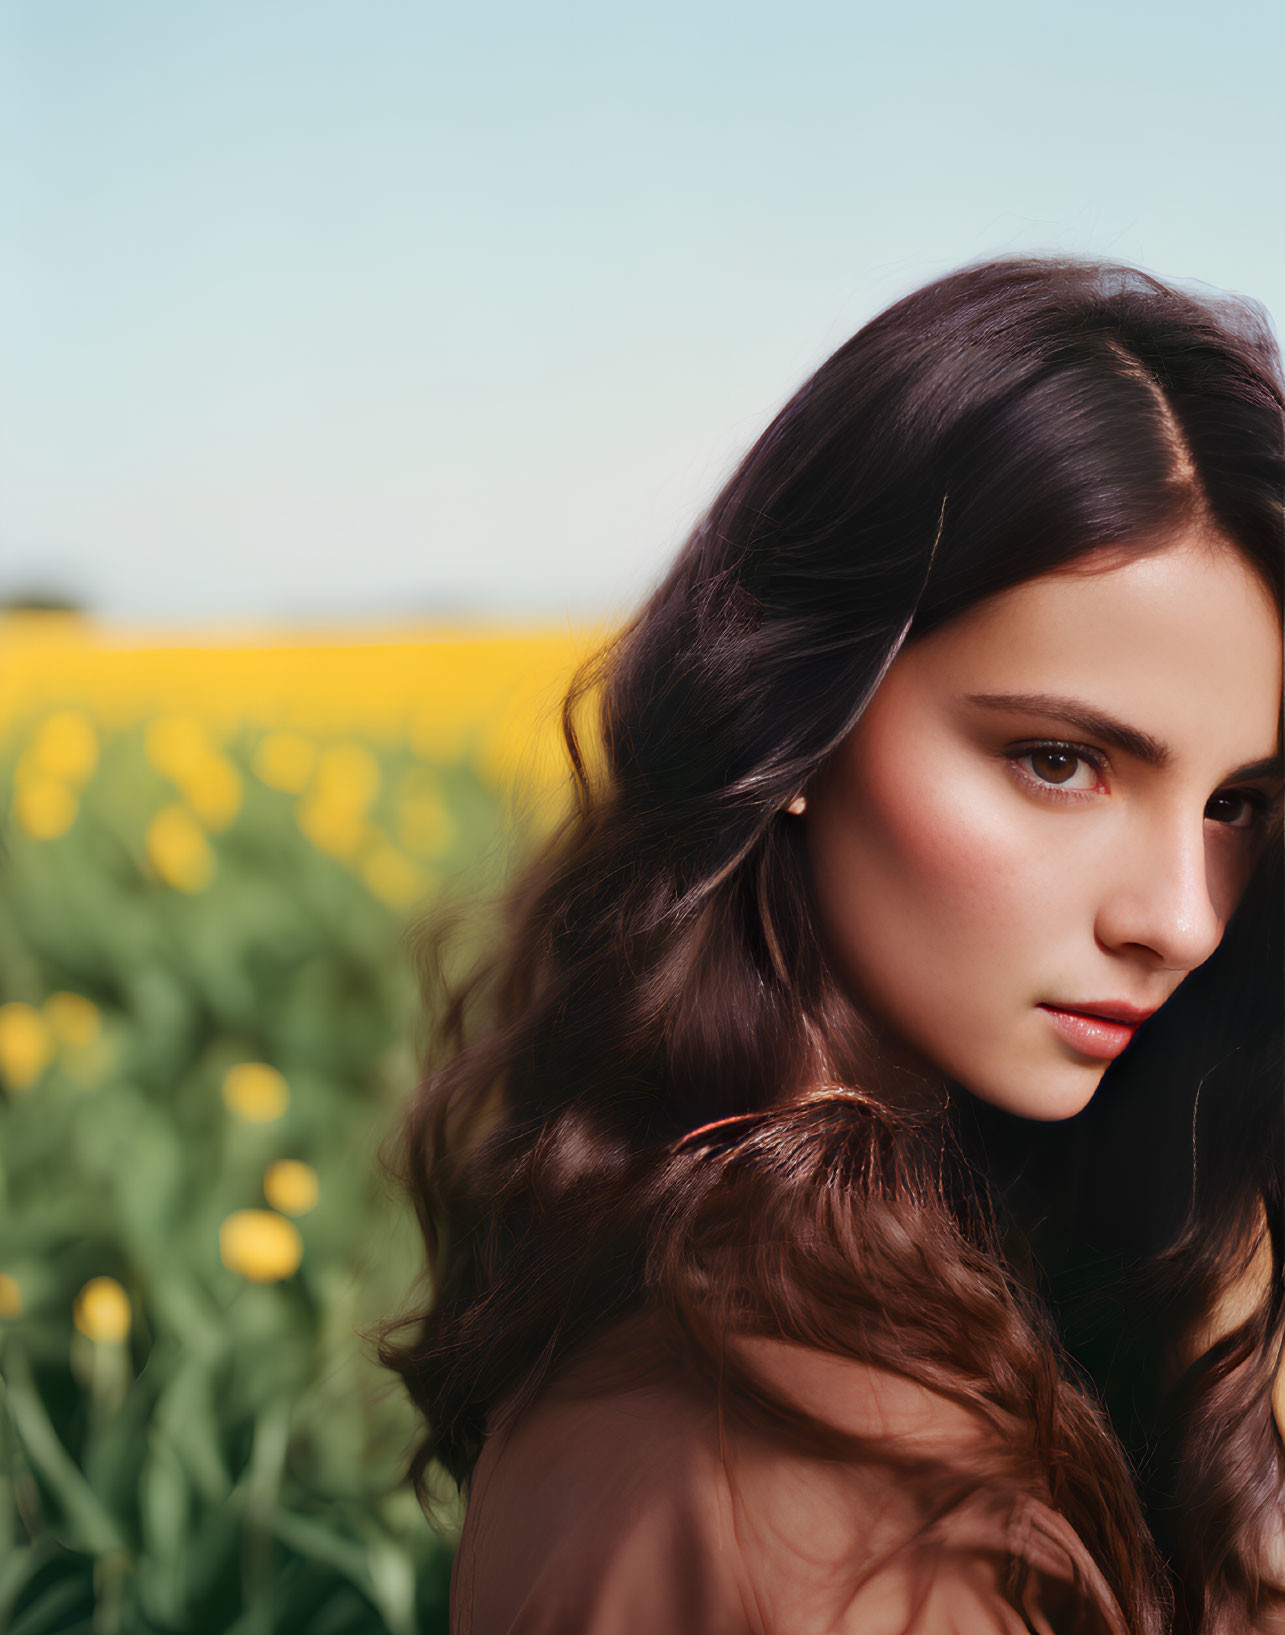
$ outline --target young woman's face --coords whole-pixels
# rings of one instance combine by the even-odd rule
[[[1041,576],[976,606],[901,650],[858,726],[808,788],[803,823],[816,900],[830,951],[847,986],[901,1044],[991,1104],[1042,1121],[1069,1117],[1085,1106],[1131,1030],[1074,1013],[1118,1005],[1152,1012],[1215,950],[1264,845],[1263,808],[1280,796],[1280,774],[1257,764],[1279,755],[1283,632],[1271,598],[1234,550],[1191,534],[1118,567]]]

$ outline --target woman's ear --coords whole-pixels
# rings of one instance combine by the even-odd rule
[[[798,794],[786,807],[786,811],[795,815],[801,815],[804,811],[806,807],[806,796],[802,794]]]

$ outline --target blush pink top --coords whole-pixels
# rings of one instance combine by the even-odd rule
[[[683,1367],[654,1314],[637,1313],[579,1349],[522,1415],[488,1435],[472,1479],[451,1585],[451,1635],[1027,1635],[1128,1635],[1117,1602],[1082,1541],[1063,1517],[1035,1498],[977,1494],[934,1524],[894,1470],[880,1465],[802,1455],[774,1435],[719,1416],[715,1391]],[[895,1435],[909,1448],[963,1451],[979,1428],[964,1409],[911,1383],[852,1361],[785,1341],[740,1338],[741,1358],[804,1407],[849,1431]],[[929,1554],[904,1547],[928,1526]]]

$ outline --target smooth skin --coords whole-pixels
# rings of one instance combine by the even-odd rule
[[[1232,546],[1194,527],[1142,555],[1105,553],[999,593],[902,649],[857,726],[808,786],[803,816],[809,868],[824,936],[842,980],[911,1059],[924,1059],[988,1103],[1037,1121],[1071,1118],[1090,1101],[1109,1063],[1073,1048],[1038,1006],[1111,1000],[1158,1008],[1216,948],[1266,842],[1266,819],[1282,794],[1280,772],[1244,769],[1279,756],[1283,630],[1272,596]],[[998,694],[1070,699],[1133,730],[1127,747],[1050,707],[993,702]]]

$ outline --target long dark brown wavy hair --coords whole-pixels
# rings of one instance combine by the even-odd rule
[[[391,1159],[417,1213],[427,1252],[422,1299],[381,1333],[380,1358],[401,1376],[425,1423],[409,1472],[426,1506],[435,1466],[465,1488],[489,1425],[521,1411],[577,1345],[640,1306],[662,1308],[712,1373],[729,1330],[794,1339],[908,1375],[1008,1429],[992,1469],[935,1473],[956,1497],[985,1478],[1039,1493],[1066,1515],[1097,1558],[1132,1630],[1236,1628],[1258,1605],[1270,1506],[1285,1477],[1268,1396],[1282,1338],[1281,879],[1277,830],[1220,947],[1108,1070],[1093,1105],[1069,1124],[1031,1127],[898,1065],[826,961],[798,828],[784,808],[850,733],[900,648],[995,593],[1103,550],[1145,553],[1189,526],[1210,527],[1249,563],[1281,606],[1285,531],[1285,387],[1271,324],[1254,301],[1185,291],[1121,264],[1022,257],[968,266],[902,299],[858,331],[788,401],[741,463],[641,610],[578,671],[562,707],[571,789],[567,812],[508,881],[483,956],[448,978],[449,916],[429,927],[421,943],[429,1022],[425,1079],[410,1102]],[[1271,1286],[1247,1321],[1188,1369],[1175,1369],[1178,1342],[1265,1232],[1270,1243]],[[873,1450],[775,1400],[724,1362],[723,1386],[815,1448]],[[1108,1177],[1127,1177],[1131,1210],[1113,1209]]]

